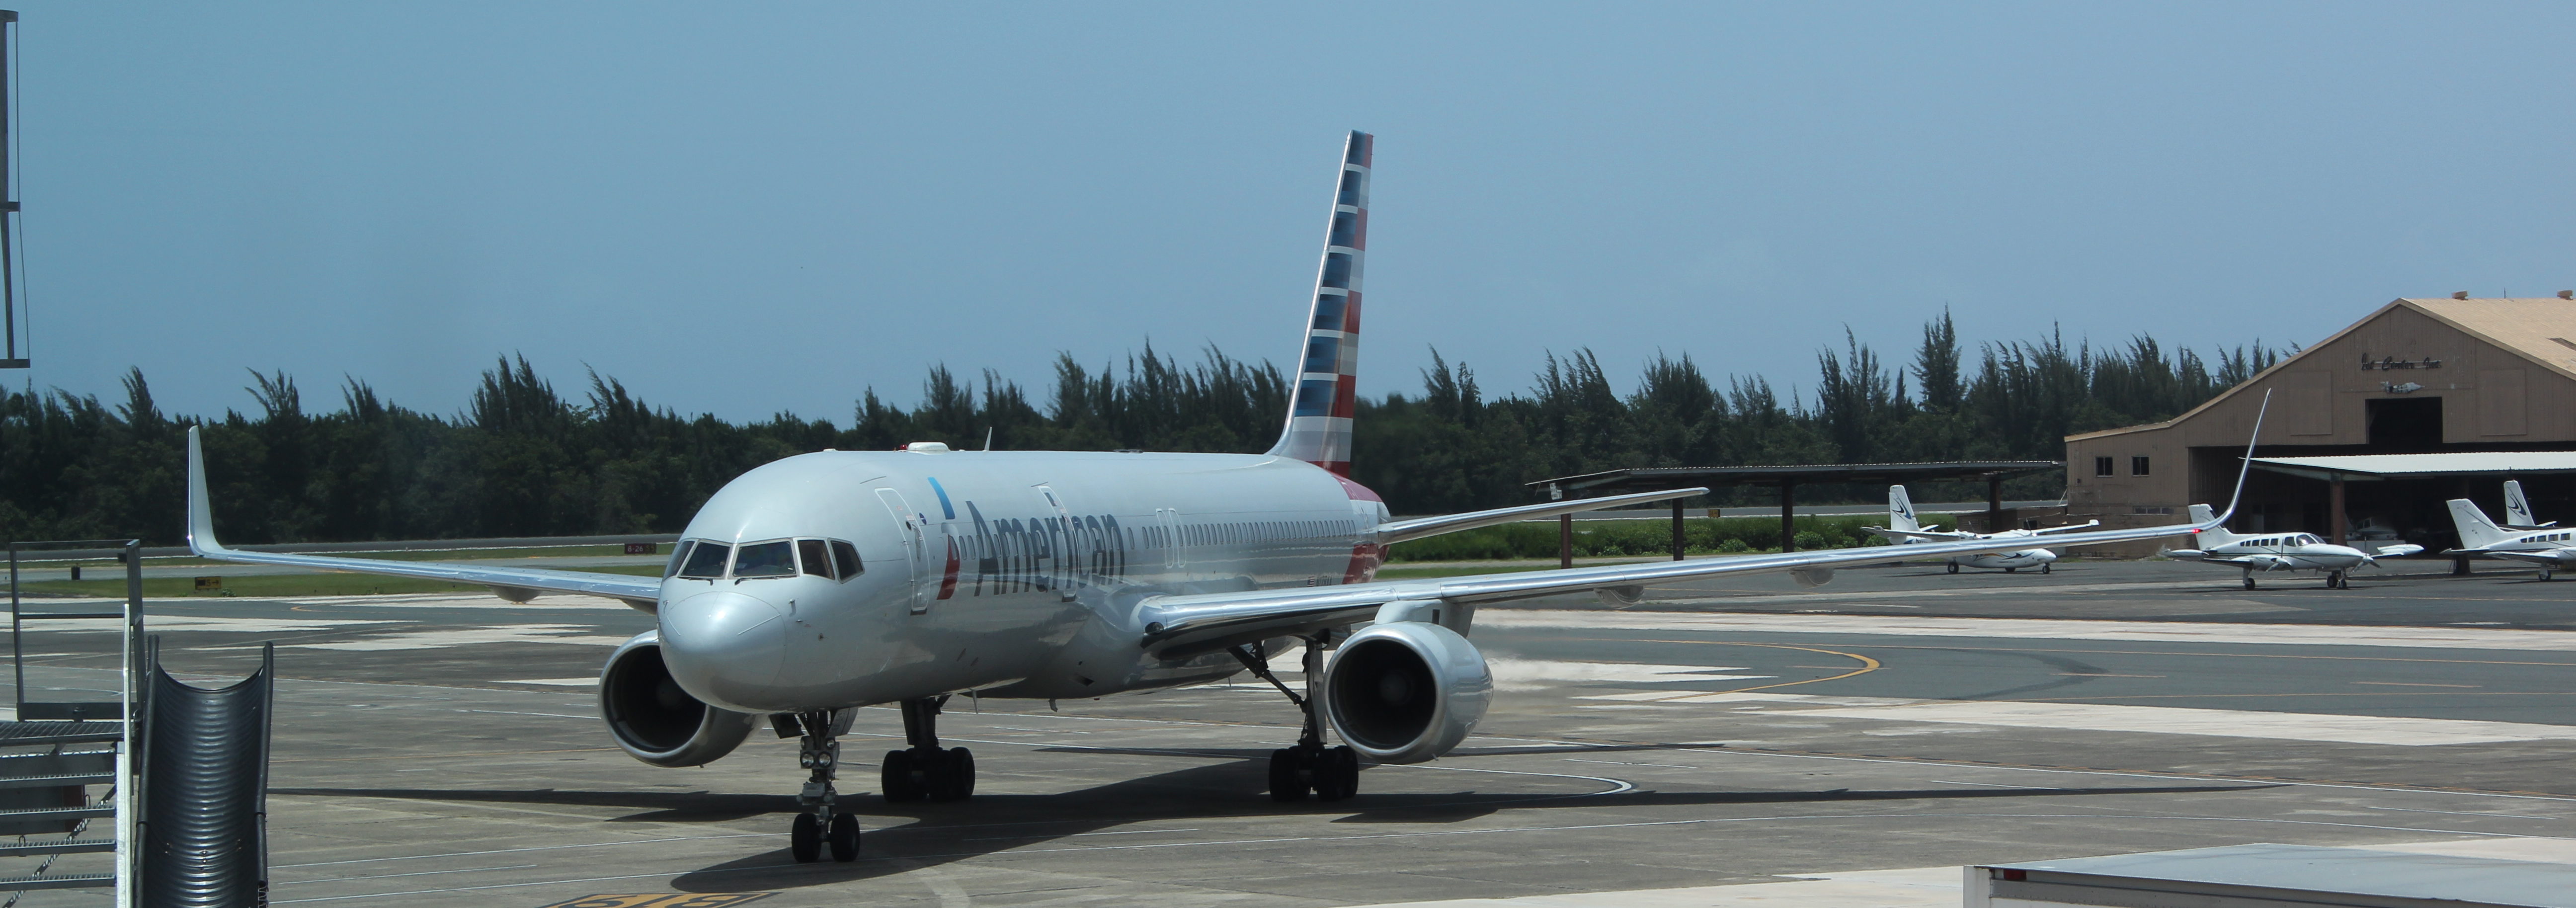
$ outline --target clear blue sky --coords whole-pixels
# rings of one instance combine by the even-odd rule
[[[1045,385],[1058,349],[1099,364],[1141,344],[1288,361],[1313,277],[1339,140],[1352,127],[1379,134],[1361,389],[1416,391],[1429,346],[1477,368],[1490,390],[1522,389],[1546,352],[1592,347],[1624,384],[1653,351],[1689,352],[1708,368],[1812,388],[1815,351],[1852,329],[1897,361],[1944,304],[1970,339],[2031,338],[2055,323],[2102,343],[2147,330],[2171,345],[2312,342],[2395,296],[2545,294],[2576,286],[2576,6],[2544,4],[1241,5],[1237,4],[26,4],[21,34],[25,221],[38,368],[5,379],[114,398],[118,374],[140,364],[172,412],[250,409],[245,368],[293,373],[315,409],[335,408],[344,373],[413,408],[454,413],[495,356],[520,351],[569,391],[587,363],[660,404],[742,420],[785,410],[844,423],[864,387],[908,405],[932,362]]]

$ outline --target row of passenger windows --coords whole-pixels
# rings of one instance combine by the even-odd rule
[[[2295,534],[2289,536],[2275,537],[2247,540],[2239,544],[2256,546],[2307,545],[2321,544],[2322,540],[2312,534]]]
[[[676,576],[689,579],[719,579],[729,575],[738,579],[790,577],[805,574],[847,581],[863,573],[864,567],[853,544],[841,540],[801,539],[748,543],[738,546],[699,540],[682,540],[666,568],[665,577]]]
[[[1148,544],[1153,547],[1164,547],[1233,544],[1273,540],[1328,537],[1348,532],[1348,525],[1333,521],[1255,521],[1234,523],[1192,524],[1172,528],[1156,526],[1146,530]]]

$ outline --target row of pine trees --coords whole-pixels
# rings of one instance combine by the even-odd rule
[[[352,378],[334,406],[309,407],[292,376],[252,374],[252,410],[197,417],[162,413],[141,370],[128,372],[123,402],[31,389],[0,394],[0,532],[15,540],[141,537],[162,545],[178,541],[184,519],[184,428],[201,425],[225,536],[242,543],[672,533],[726,480],[773,459],[824,448],[867,450],[932,439],[965,448],[1093,450],[1260,452],[1274,441],[1285,413],[1289,382],[1274,364],[1237,361],[1212,348],[1188,365],[1151,347],[1098,369],[1060,355],[1052,388],[1042,399],[991,371],[963,379],[943,366],[931,370],[919,402],[907,409],[866,391],[845,425],[784,414],[741,424],[649,406],[614,379],[591,374],[579,394],[569,396],[517,358],[485,372],[464,411],[448,416],[402,408]],[[2021,458],[2057,459],[2064,434],[2169,418],[2262,370],[2283,355],[2258,343],[2206,359],[2141,337],[2106,351],[2057,336],[1963,348],[1947,313],[1928,323],[1910,364],[1892,365],[1852,338],[1819,354],[1819,380],[1809,393],[1785,395],[1763,377],[1712,378],[1687,354],[1650,359],[1636,387],[1622,394],[1590,351],[1550,357],[1528,391],[1488,398],[1471,369],[1432,352],[1420,392],[1362,400],[1357,411],[1353,478],[1379,491],[1398,514],[1425,514],[1530,503],[1533,480],[1619,467]],[[2062,476],[2021,479],[2016,494],[2055,495]]]

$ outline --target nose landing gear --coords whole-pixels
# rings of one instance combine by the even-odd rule
[[[899,803],[925,800],[940,802],[963,800],[973,793],[975,769],[972,754],[965,748],[940,748],[936,734],[936,717],[948,698],[944,696],[905,701],[900,705],[909,749],[888,752],[881,767],[882,793],[888,802]]]
[[[1256,676],[1272,684],[1300,709],[1304,720],[1297,745],[1272,751],[1267,775],[1271,797],[1278,802],[1294,802],[1312,792],[1319,801],[1339,801],[1357,794],[1360,767],[1357,753],[1349,746],[1325,747],[1317,703],[1317,690],[1323,679],[1323,647],[1331,640],[1329,629],[1306,639],[1302,655],[1306,692],[1302,697],[1278,680],[1268,667],[1264,643],[1234,646],[1229,651]]]
[[[855,709],[816,711],[772,717],[781,732],[799,732],[799,765],[811,772],[798,797],[802,810],[791,823],[790,852],[795,862],[810,863],[819,860],[826,844],[834,861],[845,862],[856,860],[861,835],[855,816],[835,812],[837,793],[835,787],[840,748],[837,736],[846,733],[856,713]]]
[[[2349,589],[2347,572],[2343,570],[2334,570],[2328,572],[2326,576],[2326,589]]]

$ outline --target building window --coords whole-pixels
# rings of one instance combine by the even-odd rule
[[[2147,476],[2150,472],[2150,458],[2146,456],[2132,456],[2132,476]]]
[[[2114,458],[2109,456],[2100,456],[2095,458],[2094,473],[2097,477],[2110,477],[2115,475],[2114,468]]]

